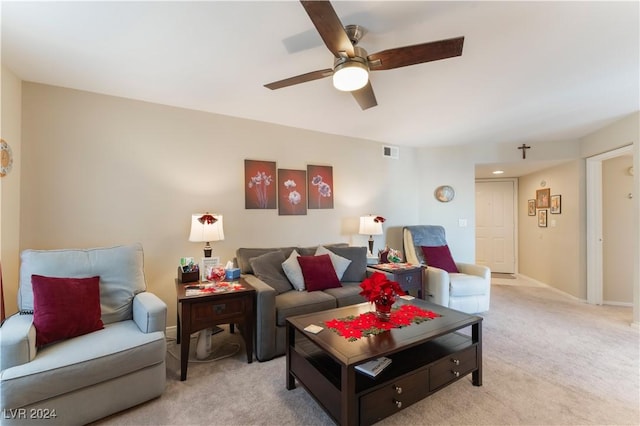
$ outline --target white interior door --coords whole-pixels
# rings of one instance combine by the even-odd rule
[[[487,266],[494,272],[515,273],[515,213],[514,209],[515,193],[515,181],[476,181],[476,263]]]

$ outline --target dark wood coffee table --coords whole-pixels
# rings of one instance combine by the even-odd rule
[[[470,315],[421,300],[415,299],[411,301],[399,300],[398,304],[409,303],[437,313],[442,316],[422,323],[396,329],[352,342],[325,327],[324,321],[360,314],[371,310],[370,304],[366,303],[305,315],[287,318],[286,379],[286,389],[294,389],[296,380],[307,390],[335,422],[342,425],[365,425],[374,423],[401,410],[471,373],[474,386],[482,386],[482,318]],[[382,356],[392,358],[393,362],[374,379],[356,371],[354,366]],[[312,323],[326,328],[318,334],[305,332],[304,328]]]

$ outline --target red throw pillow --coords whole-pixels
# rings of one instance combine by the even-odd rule
[[[430,266],[442,269],[450,273],[458,273],[459,271],[451,255],[448,245],[441,246],[435,246],[433,247],[421,246],[427,266]]]
[[[99,281],[99,276],[87,278],[61,278],[49,277],[33,274],[32,279],[32,284],[34,300],[34,325],[36,329],[36,345],[40,346],[60,340],[78,336],[99,330],[104,328],[101,316]]]
[[[297,259],[300,265],[304,279],[306,290],[309,291],[326,290],[325,289],[341,287],[341,284],[338,278],[328,253],[323,255],[311,256],[299,256]]]

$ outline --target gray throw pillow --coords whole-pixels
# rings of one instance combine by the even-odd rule
[[[250,259],[250,264],[255,276],[257,277],[275,290],[279,294],[292,290],[291,284],[284,273],[282,268],[282,264],[285,260],[284,254],[279,250],[275,251],[269,252]]]
[[[344,247],[328,246],[327,248],[334,253],[351,261],[344,273],[341,280],[343,282],[360,282],[366,278],[367,262],[367,247],[358,247],[352,246]]]

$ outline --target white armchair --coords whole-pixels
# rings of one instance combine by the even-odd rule
[[[403,227],[403,239],[406,262],[423,265],[423,282],[425,290],[425,299],[432,302],[454,309],[468,313],[476,313],[488,311],[490,303],[491,271],[488,267],[469,263],[455,262],[458,272],[448,272],[443,269],[429,265],[429,260],[425,260],[422,247],[437,247],[446,246],[445,230],[442,226],[428,225],[418,225]]]

